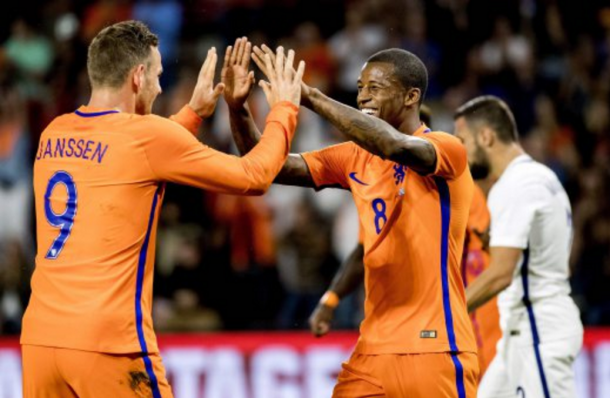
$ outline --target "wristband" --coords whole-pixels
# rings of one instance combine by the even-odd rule
[[[336,293],[330,290],[324,294],[320,300],[320,303],[334,309],[338,306],[340,299]]]

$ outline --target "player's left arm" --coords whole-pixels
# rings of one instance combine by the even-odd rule
[[[315,88],[310,87],[303,83],[301,92],[302,104],[326,119],[357,144],[368,151],[383,158],[388,159],[408,167],[423,175],[428,175],[436,169],[436,153],[432,144],[426,140],[404,134],[397,130],[388,123],[378,118],[364,114],[358,110],[334,100]],[[254,47],[253,59],[260,68],[264,69],[263,57],[267,55],[274,57],[273,51],[265,46],[261,48]]]
[[[523,249],[508,247],[491,247],[490,252],[490,266],[471,283],[466,290],[466,297],[469,313],[475,310],[486,303],[511,284],[515,270],[523,252]]]
[[[215,48],[211,48],[208,52],[205,60],[200,70],[197,81],[190,100],[177,114],[171,116],[170,119],[181,125],[196,136],[203,119],[210,117],[214,112],[218,99],[225,89],[225,84],[222,82],[214,86],[213,82],[215,71],[217,57]]]
[[[336,101],[314,88],[306,89],[307,100],[302,103],[330,122],[350,139],[366,150],[382,158],[387,159],[406,166],[423,175],[431,174],[435,170],[436,162],[436,153],[433,146],[427,140],[402,133],[383,120],[363,113],[356,109]]]
[[[267,190],[285,162],[296,127],[298,108],[293,102],[281,101],[272,107],[267,119],[263,136],[255,148],[242,158],[220,152],[204,145],[180,126],[165,119],[151,116],[144,120],[140,139],[152,174],[156,180],[183,184],[217,192],[245,195],[261,195]]]
[[[171,120],[179,124],[186,129],[195,136],[198,136],[199,128],[203,119],[193,109],[190,105],[185,105],[179,112],[174,115],[170,116],[170,120]]]

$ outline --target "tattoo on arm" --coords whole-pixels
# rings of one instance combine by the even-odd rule
[[[328,120],[354,142],[368,151],[383,158],[394,161],[409,167],[421,174],[428,174],[434,171],[436,164],[436,153],[432,144],[425,140],[405,134],[397,130],[388,123],[378,118],[366,115],[356,109],[338,102],[325,95],[316,89],[312,89],[310,96],[311,109],[318,114]]]

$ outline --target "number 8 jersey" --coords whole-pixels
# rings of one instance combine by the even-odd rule
[[[285,161],[296,126],[297,107],[287,102],[281,102],[273,107],[268,117],[263,138],[249,154],[241,158],[218,152],[200,143],[193,135],[201,121],[187,106],[172,120],[152,115],[143,116],[82,107],[74,113],[57,117],[45,130],[41,136],[34,166],[34,186],[36,207],[37,247],[36,267],[32,279],[32,295],[23,320],[22,344],[56,347],[110,353],[158,353],[151,317],[153,271],[157,221],[166,181],[232,194],[262,194],[270,185]]]
[[[451,352],[476,352],[476,346],[466,306],[460,266],[468,217],[474,189],[474,184],[467,165],[466,150],[457,138],[442,132],[432,132],[423,125],[412,135],[430,142],[435,147],[437,162],[435,171],[428,176],[423,176],[403,166],[376,156],[350,142],[303,154],[317,188],[339,186],[350,190],[357,206],[363,233],[365,276],[365,316],[360,328],[361,336],[354,352],[362,354],[385,354]]]

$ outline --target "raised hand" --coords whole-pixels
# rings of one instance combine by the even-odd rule
[[[295,54],[293,50],[289,50],[287,59],[285,56],[283,47],[278,47],[274,60],[269,54],[264,54],[263,59],[256,57],[252,57],[269,80],[269,82],[265,81],[258,82],[265,94],[268,102],[271,107],[281,101],[289,101],[296,105],[300,105],[302,79],[305,67],[305,63],[300,61],[298,68],[295,72],[293,65]]]
[[[236,39],[234,46],[229,46],[226,51],[221,74],[221,82],[225,85],[224,96],[225,100],[230,108],[236,109],[242,107],[246,100],[255,81],[253,71],[248,71],[250,61],[252,45],[245,37]]]
[[[215,109],[217,101],[219,97],[225,89],[225,83],[220,83],[214,86],[214,79],[217,61],[217,55],[216,50],[213,46],[208,52],[205,60],[200,70],[197,82],[190,101],[189,106],[202,118],[206,118],[212,115]]]
[[[256,46],[252,49],[252,58],[259,68],[267,77],[268,71],[267,67],[264,62],[265,56],[269,56],[273,65],[276,61],[276,54],[267,46],[263,44],[260,48]],[[301,84],[301,101],[305,106],[309,106],[310,103],[309,96],[312,90],[310,86],[309,86],[303,82]],[[279,46],[278,50],[281,48]]]
[[[274,64],[276,60],[275,57],[275,53],[267,46],[263,44],[260,48],[256,45],[253,49],[252,58],[261,71],[265,76],[268,76],[268,71],[264,61],[266,54],[270,57],[272,64]]]

